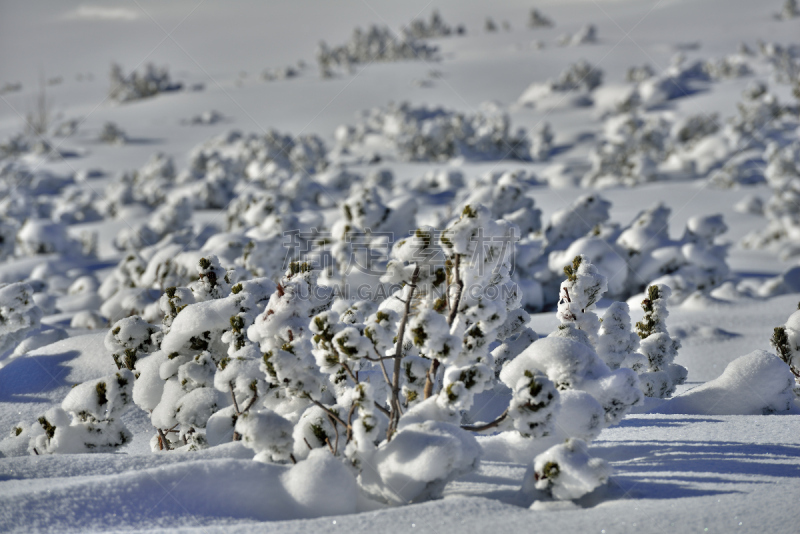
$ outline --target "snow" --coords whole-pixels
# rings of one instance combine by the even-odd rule
[[[794,377],[786,364],[773,354],[765,351],[755,351],[732,361],[719,377],[664,403],[651,413],[726,415],[750,415],[786,412],[796,413],[798,408],[793,401],[793,394]]]
[[[206,4],[144,1],[110,7],[72,1],[7,4],[0,19],[0,531],[297,532],[319,531],[793,532],[800,518],[799,410],[794,370],[800,360],[800,220],[797,215],[800,146],[790,78],[797,75],[797,11],[792,2],[548,0],[531,7],[515,2],[321,2]],[[433,268],[419,278],[403,340],[402,416],[392,441],[386,440],[390,391],[374,358],[392,354],[414,263]],[[462,281],[511,293],[500,298],[464,293],[456,319],[432,309],[459,253]],[[329,271],[286,273],[287,243],[313,249],[330,239]],[[672,289],[656,306],[657,331],[641,340],[633,330],[654,282]],[[484,261],[472,239],[518,236],[513,257]],[[35,114],[42,83],[51,121],[44,137],[22,135],[25,115]],[[387,290],[384,302],[331,301],[348,283]],[[337,263],[355,252],[378,273],[346,275]],[[440,362],[439,394],[422,401],[430,359]],[[311,398],[353,422],[353,440],[319,407]],[[577,282],[564,282],[563,269],[579,255]],[[478,433],[461,429],[492,421],[506,413],[506,419]],[[380,232],[392,232],[406,244],[388,248]],[[314,286],[328,288],[310,300],[297,296]],[[162,450],[154,426],[164,430],[171,450]],[[783,324],[787,344],[770,344]],[[431,238],[447,227],[452,244]],[[366,246],[356,240],[366,229],[374,233]],[[358,389],[342,365],[363,379]]]

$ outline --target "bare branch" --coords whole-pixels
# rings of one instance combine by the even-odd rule
[[[230,392],[231,390],[231,395],[235,409],[235,413],[238,415],[242,414],[241,413],[235,396],[234,389],[233,381],[232,380],[229,382]]]
[[[491,422],[483,425],[461,425],[461,428],[465,430],[475,432],[479,432],[487,430],[496,427],[502,423],[508,416],[508,409],[506,409],[498,418]]]
[[[385,414],[388,417],[392,416],[389,410],[389,409],[383,406],[379,403],[376,401],[374,401],[374,404],[378,410]]]
[[[448,325],[452,325],[457,314],[463,290],[463,282],[460,278],[460,254],[456,254],[453,272],[454,272],[454,283],[456,287],[456,293],[454,296],[453,302],[448,317]]]
[[[332,417],[346,428],[350,426],[340,418],[337,414],[327,407],[318,401],[313,399],[309,398],[313,404],[321,408],[331,417]]]
[[[418,280],[420,269],[418,264],[413,272],[409,286],[410,289],[405,301],[404,313],[398,329],[397,338],[394,355],[394,366],[392,380],[392,415],[387,432],[387,441],[390,441],[399,421],[400,413],[399,393],[400,391],[400,378],[402,354],[402,346],[405,330],[411,310],[411,304]]]
[[[163,431],[159,428],[157,430],[159,437],[159,442],[160,450],[164,450],[165,449],[169,451],[170,450],[169,443]]]
[[[335,420],[329,414],[328,416],[330,421],[334,428],[335,434],[335,445],[332,449],[332,452],[335,456],[338,452],[339,438],[339,433],[338,426]],[[330,447],[330,442],[326,437],[326,439]]]
[[[246,407],[245,408],[242,413],[247,413],[255,403],[258,398],[258,394],[256,389],[253,396]]]
[[[359,382],[357,377],[353,372],[346,362],[340,362],[340,363],[348,374],[357,385]]]

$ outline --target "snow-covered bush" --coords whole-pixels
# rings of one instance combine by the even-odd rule
[[[120,231],[114,240],[114,246],[120,250],[135,250],[154,245],[169,234],[175,233],[186,228],[191,219],[193,212],[190,199],[183,197],[172,203],[165,203],[151,214],[148,221],[124,228]]]
[[[643,116],[636,113],[629,113],[611,117],[606,120],[604,127],[605,140],[590,153],[592,168],[583,178],[580,184],[584,187],[604,187],[618,185],[630,185],[657,180],[659,176],[657,165],[666,159],[670,147],[669,138],[670,124],[659,116]]]
[[[796,17],[800,17],[800,9],[797,4],[797,0],[785,0],[784,4],[778,18],[784,20],[788,20],[792,19]]]
[[[541,13],[536,9],[531,9],[529,16],[528,23],[528,27],[533,28],[544,28],[553,26],[552,20]]]
[[[132,437],[130,432],[119,419],[131,399],[131,390],[135,376],[129,371],[123,370],[113,375],[85,382],[74,387],[59,406],[51,408],[38,418],[36,423],[29,424],[21,423],[16,426],[15,435],[11,439],[17,449],[24,450],[31,454],[70,454],[92,452],[108,452],[130,441]]]
[[[768,163],[764,174],[772,191],[772,196],[763,208],[767,221],[766,228],[749,233],[743,240],[744,247],[772,249],[785,259],[800,254],[800,212],[796,209],[800,200],[800,142],[795,142],[780,149],[777,144],[770,144],[765,153],[765,159]]]
[[[595,43],[597,40],[597,30],[594,24],[587,24],[582,27],[575,33],[571,35],[565,34],[559,37],[559,44],[563,46],[576,46],[578,45]]]
[[[13,283],[15,284],[0,285],[0,356],[14,348],[31,332],[39,328],[42,315],[42,311],[34,302],[32,286],[25,283]]]
[[[541,211],[534,206],[535,200],[526,194],[531,191],[533,183],[532,179],[526,175],[524,171],[508,171],[495,176],[489,176],[491,183],[474,188],[463,202],[461,207],[483,203],[490,211],[495,219],[503,219],[516,225],[520,232],[520,237],[526,237],[530,234],[537,233],[542,230],[541,217]]]
[[[66,225],[48,220],[31,218],[26,221],[16,234],[16,250],[18,255],[23,256],[58,253],[70,256],[80,255],[81,251],[80,245],[68,235]]]
[[[649,286],[647,296],[642,302],[644,313],[643,319],[635,324],[637,333],[641,339],[639,346],[639,352],[647,359],[639,375],[642,386],[642,390],[646,396],[664,398],[670,396],[674,393],[676,386],[683,384],[687,376],[687,369],[673,362],[680,345],[680,341],[671,337],[666,329],[666,319],[668,315],[667,304],[671,291],[668,286],[660,284]],[[634,370],[640,371],[634,363]]]
[[[610,474],[610,467],[603,459],[591,457],[588,453],[588,446],[580,439],[569,439],[563,444],[557,445],[537,457],[533,464],[526,472],[522,488],[523,493],[530,497],[538,497],[545,496],[561,500],[570,500],[579,498],[607,482]]]
[[[508,243],[514,227],[483,206],[468,206],[441,234],[426,226],[394,245],[383,281],[396,288],[392,297],[376,303],[334,304],[332,292],[319,286],[309,263],[292,263],[277,285],[265,280],[229,281],[234,272],[224,270],[215,256],[200,258],[197,268],[199,278],[185,287],[169,287],[158,303],[163,319],[161,328],[135,316],[118,321],[107,333],[106,345],[118,367],[125,396],[147,411],[157,432],[152,441],[153,450],[196,449],[240,438],[265,462],[303,461],[314,448],[326,448],[362,473],[361,487],[375,498],[394,504],[437,497],[448,481],[475,468],[481,451],[470,432],[497,428],[534,441],[551,435],[592,439],[602,427],[618,420],[639,399],[634,374],[623,376],[629,370],[609,370],[589,345],[567,339],[534,342],[526,353],[507,363],[499,377],[512,391],[508,409],[495,423],[461,426],[462,411],[469,411],[475,396],[491,386],[497,369],[490,347],[496,341],[519,339],[516,349],[501,349],[507,360],[536,338],[523,330],[528,317],[522,309],[518,286],[511,281]],[[67,402],[60,411],[45,415],[42,431],[29,438],[39,452],[63,452],[79,446],[80,425],[106,429],[117,438],[102,438],[94,444],[101,449],[120,445],[130,437],[117,424],[117,410],[104,418],[92,411],[86,391],[102,389],[97,381],[74,389],[81,402]],[[363,204],[356,195],[351,206],[351,224],[363,225],[381,205]],[[142,260],[133,255],[118,267],[119,285],[147,275],[134,266]],[[401,451],[431,468],[409,471],[394,460]],[[561,372],[561,358],[577,358],[582,370]],[[579,419],[554,425],[558,411],[568,414],[584,413]],[[393,487],[399,476],[416,480],[397,494]],[[69,420],[77,405],[92,418]],[[107,378],[102,380],[109,395],[119,397]],[[497,183],[513,187],[511,174]],[[553,445],[546,439],[540,451]]]
[[[216,124],[224,120],[225,117],[219,112],[215,110],[207,110],[186,120],[182,121],[182,124],[193,125],[211,125]]]
[[[709,60],[703,65],[706,72],[712,79],[716,80],[736,78],[744,77],[752,74],[752,71],[747,62],[746,58],[741,55],[731,55],[719,60]]]
[[[788,366],[796,381],[800,385],[800,311],[797,311],[792,314],[784,325],[779,327],[774,328],[773,335],[770,341],[772,346],[776,351],[778,355]],[[795,386],[796,390],[800,391],[800,386]]]
[[[479,112],[472,114],[451,111],[440,108],[413,107],[407,102],[381,109],[371,109],[359,123],[338,136],[340,145],[352,152],[361,150],[368,140],[378,141],[389,145],[401,159],[412,161],[444,161],[457,157],[482,160],[507,159],[531,160],[530,141],[523,130],[511,133],[510,117],[493,104],[483,105]]]
[[[114,63],[111,67],[110,78],[109,98],[119,102],[125,102],[150,97],[162,92],[178,90],[182,85],[171,82],[168,70],[164,68],[158,69],[152,64],[147,64],[142,72],[134,71],[126,76],[119,64]]]
[[[325,78],[332,76],[334,68],[349,71],[353,65],[362,63],[411,60],[430,60],[436,58],[437,48],[407,36],[401,40],[389,28],[372,25],[366,31],[359,28],[355,28],[349,41],[342,45],[330,47],[322,40],[319,44],[315,53],[321,76]]]
[[[453,34],[461,35],[465,33],[464,27],[460,25],[454,29],[444,22],[438,10],[433,10],[428,21],[422,18],[417,18],[411,21],[402,31],[406,40],[423,39],[429,39],[449,36]]]
[[[584,59],[571,65],[566,69],[555,79],[550,79],[545,82],[536,82],[530,85],[517,100],[518,105],[547,108],[557,106],[584,106],[592,104],[591,92],[601,85],[603,81],[603,71],[593,66]]]
[[[127,143],[127,134],[113,122],[106,122],[103,127],[98,137],[98,141],[105,143],[121,145]]]

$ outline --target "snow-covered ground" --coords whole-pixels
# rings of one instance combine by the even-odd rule
[[[377,532],[795,532],[800,521],[800,387],[800,259],[800,14],[779,0],[568,0],[483,2],[466,0],[236,2],[131,0],[122,2],[0,1],[0,531]],[[447,260],[447,278],[484,290],[519,286],[520,298],[437,295],[438,275],[410,274],[430,264],[428,231]],[[369,289],[375,303],[333,303],[328,294],[292,301],[286,296],[315,287]],[[516,251],[485,260],[467,236],[505,237],[514,223]],[[334,264],[312,276],[287,260],[301,244]],[[397,392],[374,358],[393,356],[395,346],[405,354]],[[437,9],[443,21],[402,44],[401,28]],[[383,258],[381,232],[407,238]],[[355,26],[391,28],[349,43]],[[364,255],[351,243],[368,227],[373,232]],[[432,398],[422,390],[430,359],[435,361]],[[528,25],[532,7],[553,24]]]

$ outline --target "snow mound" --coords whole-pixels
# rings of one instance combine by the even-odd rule
[[[322,454],[310,454],[308,459],[291,468],[247,460],[221,459],[194,461],[115,475],[79,477],[66,481],[27,484],[5,494],[0,504],[0,531],[9,531],[35,517],[36,531],[92,530],[96,529],[134,527],[140,528],[172,525],[191,519],[202,524],[241,519],[260,521],[298,519],[356,512],[357,492],[355,480],[343,465],[326,451],[319,450]]]
[[[425,423],[408,425],[401,429],[393,439],[378,449],[373,458],[374,464],[368,466],[362,473],[361,484],[368,492],[393,504],[404,504],[423,501],[440,496],[447,482],[473,470],[477,464],[480,453],[480,447],[474,437],[456,426],[448,423],[430,421]]]
[[[720,377],[692,390],[661,405],[651,413],[676,414],[736,415],[751,415],[783,413],[800,413],[800,411],[793,401],[793,392],[794,378],[788,366],[778,357],[766,351],[756,350],[731,362]]]

